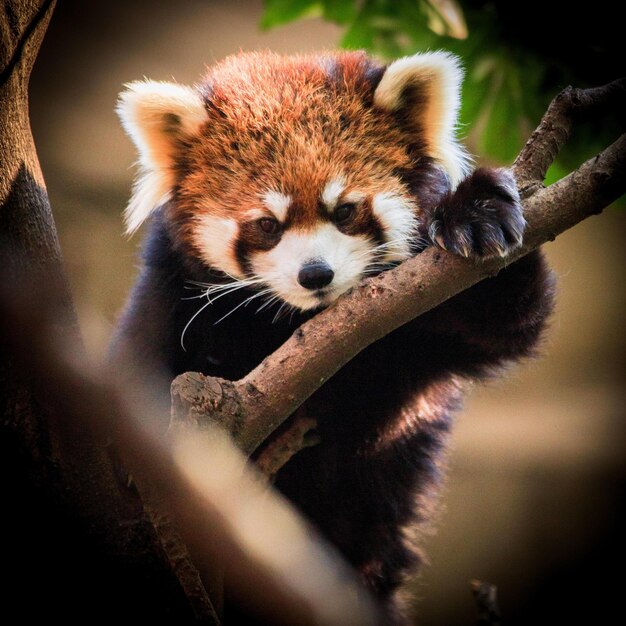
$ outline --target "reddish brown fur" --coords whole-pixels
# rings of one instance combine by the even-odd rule
[[[345,191],[358,190],[370,198],[381,191],[407,193],[406,186],[392,172],[411,167],[406,138],[392,114],[371,107],[375,76],[383,70],[360,52],[344,52],[325,55],[284,57],[271,53],[254,53],[227,58],[211,69],[200,88],[204,95],[209,117],[207,125],[185,152],[185,157],[180,164],[174,219],[190,234],[188,216],[205,213],[239,219],[246,210],[262,208],[261,197],[269,188],[290,195],[296,208],[294,227],[307,228],[320,219],[319,204],[322,188],[332,179],[344,174],[347,184]]]

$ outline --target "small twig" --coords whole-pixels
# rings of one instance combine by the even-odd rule
[[[497,600],[497,587],[493,584],[477,580],[471,580],[470,585],[478,610],[477,626],[501,626],[501,615]]]
[[[262,448],[259,453],[254,459],[257,468],[267,477],[270,482],[274,481],[277,473],[295,454],[304,449],[318,444],[321,440],[316,430],[317,426],[317,420],[307,415],[301,406],[290,419]]]

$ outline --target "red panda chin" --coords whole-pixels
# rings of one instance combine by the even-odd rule
[[[327,288],[307,293],[294,293],[283,296],[285,297],[278,296],[282,302],[288,306],[301,311],[313,311],[327,307],[337,300],[342,295],[354,285],[350,285],[341,290],[334,288]]]

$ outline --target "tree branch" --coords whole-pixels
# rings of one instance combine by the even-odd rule
[[[39,6],[35,6],[36,12],[23,29],[13,46],[10,41],[11,37],[4,27],[16,21],[20,7],[13,6],[10,2],[5,2],[0,9],[7,19],[3,21],[3,28],[0,34],[0,42],[5,50],[11,54],[0,71],[0,85],[6,83],[14,70],[20,63],[25,47],[38,27],[43,24],[44,32],[57,0],[44,0]],[[35,59],[35,55],[30,55],[27,65],[29,73]],[[36,44],[37,50],[41,41],[40,35],[39,40]],[[19,32],[19,26],[15,29]],[[0,61],[6,60],[0,57]]]
[[[300,406],[293,417],[286,425],[287,427],[275,432],[270,443],[262,448],[261,453],[254,459],[257,467],[270,481],[274,480],[279,469],[292,457],[302,449],[316,445],[322,441],[316,431],[317,425],[316,419],[306,414],[304,407]]]
[[[515,161],[513,168],[522,197],[526,197],[543,184],[548,169],[556,158],[561,148],[569,138],[574,124],[585,122],[593,117],[626,110],[626,79],[622,78],[604,86],[587,90],[568,87],[555,97],[537,128],[532,134]]]
[[[69,589],[85,599],[85,604],[99,607],[99,615],[124,611],[127,620],[140,612],[148,622],[153,614],[176,613],[204,623],[211,623],[212,608],[182,541],[147,505],[145,509],[136,489],[120,481],[106,438],[96,438],[89,427],[77,421],[71,429],[44,395],[37,393],[37,379],[30,370],[15,367],[20,355],[8,350],[0,339],[0,490],[5,494],[11,522],[16,525],[3,553],[4,568],[17,572],[27,560],[19,546],[28,546],[32,568],[48,581],[38,592],[36,604],[20,589],[13,593],[10,586],[6,598],[14,606],[29,602],[35,612],[46,610],[47,619],[59,609],[47,605],[47,598],[56,601]],[[30,127],[28,109],[28,81],[55,5],[55,0],[6,0],[0,3],[0,288],[9,291],[9,285],[21,285],[5,297],[14,299],[31,284],[33,294],[47,287],[44,308],[56,312],[55,338],[58,342],[73,346],[77,353],[82,353],[79,330],[68,283],[63,269],[58,238]],[[77,606],[64,608],[64,621],[81,609]],[[17,335],[29,332],[19,320],[12,328]],[[82,529],[89,528],[89,539],[81,543]],[[35,527],[37,517],[45,520],[45,529]],[[46,533],[54,536],[54,541],[46,541]],[[58,563],[50,557],[63,554]],[[89,545],[89,559],[85,554],[85,544]],[[132,584],[133,594],[127,595]]]
[[[483,279],[495,275],[503,268],[587,217],[600,212],[626,190],[626,134],[600,154],[586,162],[562,180],[546,188],[538,187],[524,201],[524,213],[528,224],[524,245],[503,259],[468,260],[431,248],[390,271],[364,281],[348,294],[296,330],[284,344],[244,378],[235,382],[188,373],[178,377],[172,384],[173,414],[176,420],[191,420],[200,426],[209,419],[217,421],[230,431],[240,447],[249,455],[319,387],[364,348],[406,323]],[[581,115],[622,101],[624,97],[624,80],[602,88],[587,90],[567,90],[558,96],[516,161],[515,172],[521,181],[535,180],[554,158],[576,119]],[[547,156],[534,157],[535,150],[546,150]],[[559,128],[568,130],[565,135],[550,120],[561,120]]]

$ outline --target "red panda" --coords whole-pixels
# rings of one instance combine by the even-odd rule
[[[514,178],[507,170],[470,169],[470,159],[456,137],[462,70],[456,57],[442,51],[420,54],[383,65],[361,52],[339,52],[286,57],[268,53],[242,53],[219,62],[196,87],[150,81],[131,83],[120,97],[118,111],[126,130],[138,148],[141,171],[125,214],[128,233],[133,233],[147,218],[151,221],[144,249],[142,270],[122,317],[113,344],[113,354],[138,368],[162,368],[172,377],[189,370],[239,380],[281,344],[301,324],[367,276],[378,273],[432,245],[466,257],[504,256],[522,242],[525,223]],[[438,482],[452,415],[459,405],[465,381],[486,377],[497,367],[532,353],[552,307],[553,280],[540,252],[534,252],[365,349],[305,402],[304,410],[317,419],[321,443],[296,455],[278,474],[275,484],[345,556],[384,609],[390,624],[408,623],[398,599],[400,586],[421,562],[406,530],[429,520],[428,500]]]

